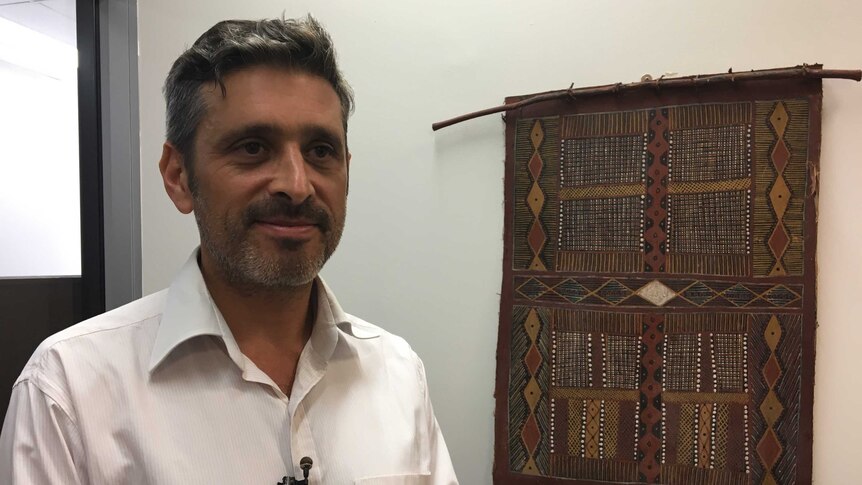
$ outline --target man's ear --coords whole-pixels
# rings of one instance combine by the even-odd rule
[[[159,168],[162,176],[165,189],[168,195],[178,210],[184,214],[189,214],[194,208],[194,199],[189,184],[188,178],[189,174],[183,162],[183,157],[175,147],[168,142],[164,142],[163,149],[161,158],[159,162]]]

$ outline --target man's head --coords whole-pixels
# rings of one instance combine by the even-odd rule
[[[340,100],[343,126],[346,135],[349,117],[353,109],[353,93],[338,68],[334,46],[327,32],[310,14],[306,19],[228,20],[217,23],[202,35],[174,63],[165,82],[164,91],[166,102],[166,139],[182,155],[190,176],[190,182],[194,187],[194,136],[207,108],[201,88],[217,84],[225,95],[224,78],[232,72],[254,66],[267,65],[305,72],[323,78],[332,86]]]
[[[195,212],[201,237],[204,264],[210,263],[229,284],[245,290],[278,290],[301,285],[311,281],[337,246],[345,219],[349,155],[346,142],[347,119],[352,108],[352,93],[337,68],[332,42],[321,26],[311,17],[301,20],[226,21],[216,24],[175,61],[164,86],[167,105],[167,136],[160,167],[168,194],[181,212]]]

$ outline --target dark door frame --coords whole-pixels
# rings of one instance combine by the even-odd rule
[[[105,311],[105,271],[102,139],[101,120],[100,52],[99,39],[99,0],[76,0],[76,19],[78,62],[79,149],[82,257],[81,262],[81,280],[82,310],[84,318],[89,318]]]

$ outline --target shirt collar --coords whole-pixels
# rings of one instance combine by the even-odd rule
[[[198,249],[196,249],[180,270],[169,288],[165,306],[150,356],[149,371],[153,372],[166,357],[183,342],[198,336],[211,335],[223,339],[232,359],[240,365],[237,345],[219,310],[213,301],[205,283],[198,264]],[[377,338],[379,333],[375,328],[354,325],[351,318],[343,310],[331,290],[322,279],[318,277],[315,286],[317,294],[317,311],[315,323],[309,342],[317,360],[325,365],[333,353],[339,337],[340,332],[360,339]]]

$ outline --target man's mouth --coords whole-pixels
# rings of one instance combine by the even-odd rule
[[[310,239],[319,228],[317,224],[312,221],[305,219],[281,218],[262,218],[254,223],[266,233],[277,238],[294,239]]]

